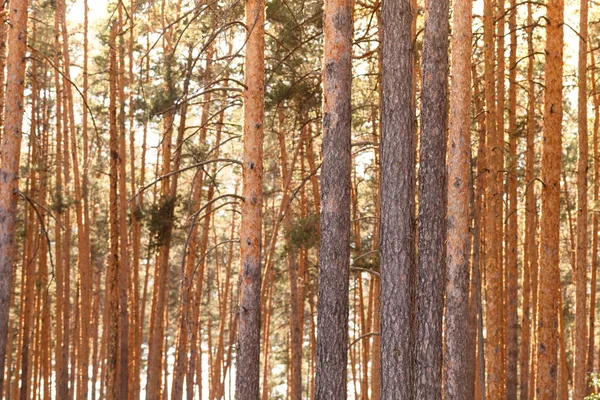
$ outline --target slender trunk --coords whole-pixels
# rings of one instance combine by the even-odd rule
[[[534,170],[535,138],[535,98],[533,76],[534,61],[533,48],[533,30],[532,7],[528,2],[527,23],[527,36],[529,59],[528,57],[527,74],[528,87],[527,96],[527,118],[525,182],[526,186],[525,199],[525,234],[523,254],[522,300],[521,341],[519,358],[520,372],[520,400],[527,400],[530,395],[532,379],[536,376],[533,372],[533,362],[531,349],[533,348],[535,332],[536,312],[537,286],[537,243],[536,239],[537,229],[537,211],[535,201]]]
[[[111,27],[109,45],[110,66],[109,71],[109,82],[110,88],[109,92],[110,154],[109,220],[110,230],[110,249],[106,283],[106,292],[108,312],[104,315],[108,317],[107,326],[106,373],[106,400],[117,400],[118,388],[117,363],[119,324],[119,261],[119,228],[118,191],[118,162],[119,152],[117,118],[117,57],[116,38],[118,26],[115,20]]]
[[[591,287],[589,319],[589,324],[587,370],[588,377],[593,371],[595,363],[595,326],[596,302],[597,279],[598,265],[598,217],[597,213],[593,213],[592,218],[592,264]],[[591,59],[591,76],[594,110],[593,141],[593,165],[594,169],[593,176],[593,193],[594,204],[597,204],[599,199],[599,186],[600,172],[598,144],[598,136],[600,125],[600,97],[597,91],[595,80],[595,66],[594,53],[590,51]],[[587,394],[592,392],[590,387]]]
[[[580,0],[579,50],[578,67],[578,148],[577,173],[577,239],[576,262],[574,274],[576,291],[575,329],[575,345],[573,375],[573,399],[585,398],[587,391],[587,328],[587,270],[588,234],[587,230],[588,224],[588,202],[587,198],[588,184],[587,180],[588,168],[588,153],[587,88],[587,40],[588,0]]]
[[[507,335],[507,399],[517,399],[518,379],[517,369],[519,352],[518,341],[518,232],[517,175],[517,86],[516,78],[517,68],[517,30],[516,17],[517,9],[516,0],[510,0],[509,30],[510,34],[510,52],[508,64],[509,72],[508,109],[508,145],[506,185],[507,189],[506,227],[505,264],[506,288],[506,310],[507,316],[506,321]]]

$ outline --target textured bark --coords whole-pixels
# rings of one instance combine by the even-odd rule
[[[470,137],[471,69],[464,66],[471,66],[472,10],[472,2],[468,0],[455,0],[453,6],[452,63],[451,68],[452,84],[450,88],[450,106],[448,139],[447,196],[447,223],[446,264],[447,268],[446,287],[445,343],[444,366],[445,378],[444,399],[467,399],[469,395],[468,373],[469,369],[469,343],[476,344],[464,335],[468,327],[469,286],[470,214]]]
[[[348,324],[349,306],[348,302],[349,286],[351,161],[351,117],[352,47],[353,19],[352,0],[326,0],[324,11],[323,101],[323,162],[321,172],[321,214],[320,219],[321,239],[319,255],[319,275],[317,331],[315,398],[325,400],[346,399],[347,368]]]
[[[264,111],[264,0],[247,0],[246,5],[246,15],[247,37],[245,65],[244,116],[244,133],[243,138],[244,146],[242,171],[243,179],[242,195],[245,199],[242,205],[242,217],[240,233],[241,247],[241,259],[238,334],[238,355],[237,370],[245,372],[236,374],[236,398],[243,400],[255,400],[259,398],[260,319],[260,313],[262,225],[262,215],[263,135]]]
[[[587,111],[587,40],[588,0],[580,0],[580,13],[578,65],[578,148],[577,173],[577,242],[575,270],[573,274],[575,282],[576,292],[574,365],[573,370],[573,399],[585,398],[587,390],[587,327],[587,268],[588,234],[587,230],[588,224],[588,203],[587,196],[588,184],[587,180],[588,166],[588,134]]]
[[[4,126],[5,100],[6,78],[7,49],[8,24],[6,23],[0,25],[0,126]],[[0,7],[0,12],[6,12],[9,4],[8,3],[10,2],[4,1]],[[0,144],[3,138],[3,133],[0,129]]]
[[[411,10],[410,0],[383,2],[381,19],[382,33],[382,58],[381,169],[380,193],[381,221],[380,225],[381,235],[381,334],[380,339],[381,353],[381,397],[385,399],[400,398],[410,400],[415,398],[413,389],[415,329],[415,293],[416,289],[415,234],[415,113],[412,93],[413,81],[413,62],[414,50],[411,32],[412,15],[417,10]]]
[[[420,169],[419,178],[420,196],[418,238],[418,263],[416,340],[416,367],[415,396],[419,399],[440,399],[442,395],[442,326],[444,302],[444,290],[446,275],[445,257],[446,209],[446,171],[445,167],[446,151],[448,56],[449,10],[449,1],[445,0],[427,1],[422,64],[423,68],[420,152]]]
[[[595,363],[595,333],[596,296],[597,284],[598,260],[598,214],[593,212],[592,219],[592,264],[591,287],[589,319],[589,324],[587,370],[588,375],[593,372]],[[591,76],[594,110],[593,141],[593,165],[594,169],[593,176],[593,194],[594,204],[597,204],[599,199],[599,187],[600,171],[598,141],[598,136],[600,125],[600,95],[597,91],[595,80],[595,63],[594,54],[592,50],[591,54]]]
[[[506,297],[507,357],[507,399],[517,399],[518,377],[517,369],[519,352],[518,340],[518,237],[517,162],[517,84],[516,80],[517,66],[517,30],[516,15],[517,11],[516,0],[510,0],[509,30],[510,34],[510,51],[508,63],[509,75],[508,104],[508,152],[506,164],[507,173],[506,177],[507,197],[506,221],[505,252]]]
[[[531,55],[528,60],[527,71],[528,90],[527,95],[526,163],[524,176],[527,187],[525,195],[525,235],[523,252],[522,299],[521,342],[519,350],[520,380],[520,400],[528,400],[532,387],[531,382],[533,366],[531,352],[535,331],[535,323],[537,291],[537,243],[536,239],[537,233],[537,212],[535,198],[535,187],[533,183],[534,176],[535,132],[535,97],[533,75],[534,62],[533,51],[533,29],[532,6],[528,2],[527,9],[527,33],[528,51]]]
[[[119,315],[119,296],[118,292],[119,284],[119,220],[118,197],[118,162],[119,152],[117,118],[117,51],[116,47],[117,23],[113,21],[110,32],[109,47],[109,129],[110,139],[109,143],[110,153],[110,174],[109,201],[110,249],[106,280],[106,292],[108,313],[104,314],[108,317],[107,328],[106,373],[106,400],[116,400],[118,392],[117,372]]]
[[[23,106],[27,42],[28,0],[13,0],[9,7],[8,44],[6,98],[3,129],[2,146],[0,150],[1,163],[0,168],[0,389],[3,385],[7,345],[10,299],[11,295],[13,270],[16,255],[15,229],[16,225],[21,140],[24,106]]]
[[[117,99],[118,109],[118,172],[119,220],[119,257],[120,261],[119,266],[119,342],[118,365],[118,399],[129,399],[129,361],[130,357],[129,342],[129,298],[130,292],[129,283],[130,279],[129,240],[127,210],[127,175],[126,171],[127,157],[125,119],[125,88],[126,84],[124,35],[119,33],[118,54],[118,95]],[[123,16],[124,2],[118,2],[118,20],[119,32],[123,32],[125,28]]]
[[[538,302],[544,306],[539,308],[538,323],[537,362],[536,396],[538,400],[556,399],[558,327],[558,318],[557,313],[560,293],[559,258],[561,146],[562,94],[563,46],[563,28],[564,4],[563,0],[549,0],[547,5],[546,26],[547,39],[545,57],[545,87],[543,143],[541,167],[541,179],[544,184],[542,190],[542,213],[540,221],[540,275]]]
[[[504,119],[495,117],[496,97],[494,86],[497,79],[494,68],[494,31],[493,22],[495,17],[493,8],[492,0],[484,0],[484,41],[485,75],[486,131],[487,138],[486,155],[489,174],[486,195],[485,248],[486,316],[486,340],[485,344],[486,380],[489,396],[494,399],[506,396],[506,374],[504,354],[505,345],[504,324],[504,300],[501,235],[503,222],[502,209],[502,196],[503,174],[501,167],[503,156],[503,126],[496,127],[496,122]]]

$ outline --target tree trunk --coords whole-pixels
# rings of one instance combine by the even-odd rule
[[[543,144],[541,165],[542,195],[542,210],[540,236],[540,276],[538,302],[544,306],[540,308],[538,318],[536,397],[540,400],[550,400],[556,398],[558,327],[558,318],[557,313],[560,293],[559,248],[560,216],[561,135],[562,105],[563,35],[564,0],[549,0],[547,6],[545,73],[545,88]]]
[[[383,2],[381,15],[382,35],[382,82],[380,207],[381,219],[380,225],[381,233],[381,332],[380,336],[381,358],[381,397],[385,399],[400,398],[410,400],[415,398],[412,384],[414,375],[415,313],[416,270],[415,259],[415,152],[416,138],[415,131],[415,112],[412,93],[414,48],[412,42],[411,28],[412,14],[418,11],[411,8],[410,0]]]
[[[533,373],[533,359],[531,350],[534,342],[536,316],[537,282],[537,211],[535,197],[534,172],[535,136],[535,97],[533,75],[534,62],[533,47],[533,30],[532,5],[528,2],[527,23],[527,38],[529,55],[527,70],[528,89],[527,94],[527,117],[525,181],[526,186],[525,199],[525,234],[523,256],[521,342],[519,358],[520,370],[520,399],[525,400],[529,399],[531,388],[531,379],[535,377]]]
[[[324,31],[323,82],[323,161],[321,173],[321,208],[320,226],[321,232],[317,329],[318,333],[317,342],[315,393],[317,400],[345,399],[347,395],[347,361],[349,302],[350,213],[351,159],[351,100],[353,15],[352,0],[326,0],[324,11]]]
[[[243,400],[259,399],[260,319],[261,302],[260,298],[261,286],[262,209],[263,147],[264,103],[264,0],[247,0],[246,5],[246,16],[247,36],[245,66],[244,115],[244,129],[243,142],[244,146],[242,171],[243,179],[242,195],[245,199],[242,205],[242,219],[240,232],[241,248],[241,262],[239,302],[238,341],[238,356],[237,371],[245,371],[236,375],[236,398]]]
[[[469,387],[466,372],[469,367],[469,358],[470,350],[467,346],[471,341],[464,335],[468,327],[469,284],[470,216],[469,204],[470,194],[470,130],[471,76],[470,72],[471,58],[472,2],[468,0],[454,0],[452,47],[453,54],[451,69],[452,83],[450,91],[450,107],[448,139],[447,196],[447,233],[446,256],[447,273],[446,284],[446,326],[445,331],[446,343],[444,361],[445,380],[444,400],[467,399]]]
[[[589,318],[589,324],[587,370],[588,377],[593,372],[595,363],[595,325],[596,303],[597,278],[598,266],[598,214],[593,212],[592,219],[592,265],[591,288]],[[594,204],[598,204],[599,196],[599,186],[600,172],[598,144],[598,136],[600,125],[600,96],[597,91],[595,80],[595,63],[593,50],[591,53],[591,76],[594,110],[593,141],[593,158],[594,174],[593,183],[594,189],[593,194]],[[590,387],[587,394],[592,392]]]
[[[573,372],[573,399],[585,398],[587,391],[587,320],[588,316],[586,304],[587,300],[587,267],[588,235],[587,231],[588,221],[588,203],[587,196],[588,184],[587,180],[588,166],[588,133],[587,110],[587,40],[588,0],[580,0],[579,50],[578,67],[578,153],[577,168],[577,239],[576,262],[574,276],[576,292],[574,365]]]
[[[19,171],[20,163],[20,154],[24,105],[24,89],[27,46],[27,34],[28,0],[13,0],[10,5],[8,31],[8,44],[6,98],[2,143],[0,151],[1,162],[0,169],[0,231],[0,381],[0,389],[4,380],[4,366],[6,357],[10,301],[13,271],[16,254],[15,230],[16,226]]]
[[[509,30],[510,34],[510,52],[508,64],[509,73],[508,108],[508,146],[506,183],[507,191],[506,225],[505,248],[506,303],[507,350],[507,399],[517,399],[518,379],[518,373],[517,369],[519,352],[518,339],[518,238],[517,169],[517,84],[516,79],[517,67],[517,32],[516,15],[517,11],[516,0],[510,0]]]
[[[113,21],[110,32],[109,47],[110,64],[109,69],[109,97],[110,169],[109,205],[110,237],[110,249],[106,283],[106,292],[108,311],[105,315],[110,319],[107,323],[106,376],[106,400],[117,400],[118,388],[117,364],[118,360],[119,298],[119,229],[118,182],[118,162],[119,152],[117,118],[117,58],[116,37],[118,27],[116,21]]]
[[[447,88],[448,66],[449,0],[439,0],[426,2],[426,13],[422,63],[423,71],[421,116],[422,120],[420,144],[420,170],[419,177],[420,197],[418,235],[418,265],[416,333],[417,337],[415,394],[416,398],[436,400],[442,398],[442,327],[444,303],[444,290],[446,274],[445,256],[446,204],[446,167]]]

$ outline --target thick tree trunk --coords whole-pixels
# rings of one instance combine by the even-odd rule
[[[476,344],[464,335],[468,327],[469,286],[470,214],[469,206],[470,202],[470,137],[471,69],[466,66],[471,66],[472,10],[472,2],[468,0],[455,0],[453,6],[452,64],[451,69],[452,83],[450,91],[450,107],[448,141],[447,194],[447,228],[446,261],[447,268],[446,289],[446,314],[444,370],[445,374],[445,382],[444,399],[451,400],[468,399],[470,386],[467,381],[470,361],[468,357],[471,352],[467,346]]]
[[[241,264],[239,298],[238,355],[237,371],[245,371],[236,375],[236,398],[243,400],[255,400],[259,398],[259,371],[261,318],[260,314],[262,226],[262,209],[263,199],[262,190],[263,168],[264,83],[264,0],[247,0],[246,5],[246,18],[247,36],[245,66],[244,115],[244,146],[242,171],[243,179],[242,195],[245,199],[242,205],[242,217],[240,233],[241,247]]]
[[[318,307],[315,395],[318,400],[346,399],[348,328],[349,306],[348,301],[349,285],[350,229],[351,143],[351,119],[352,45],[353,17],[352,0],[326,0],[324,11],[323,104],[323,161],[321,173],[321,208],[320,226],[321,232]]]
[[[556,399],[558,329],[558,319],[557,315],[560,291],[559,250],[560,215],[561,136],[562,106],[563,37],[564,0],[549,0],[547,5],[546,28],[547,37],[545,63],[545,88],[543,144],[541,165],[542,195],[542,210],[540,236],[540,275],[538,302],[544,306],[539,308],[538,324],[537,363],[536,396],[539,400]]]
[[[414,49],[411,32],[412,14],[417,12],[412,8],[410,0],[383,2],[381,18],[382,32],[382,80],[380,205],[381,219],[380,225],[381,233],[381,333],[380,337],[381,357],[381,397],[386,399],[399,398],[410,400],[415,398],[413,387],[414,368],[416,271],[415,258],[415,149],[416,144],[415,125],[415,111],[412,94]]]
[[[24,107],[25,68],[26,64],[28,4],[28,0],[12,0],[9,10],[7,73],[5,115],[0,153],[1,160],[0,169],[0,315],[0,389],[3,385],[7,343],[10,299],[12,288],[12,280],[16,251],[15,235],[20,161],[20,152],[22,133],[22,126]]]
[[[445,166],[446,154],[448,51],[449,15],[449,1],[445,0],[427,1],[422,64],[423,68],[420,152],[420,196],[418,238],[418,266],[416,334],[418,339],[416,345],[416,369],[415,392],[416,398],[436,400],[442,398],[442,327],[444,303],[444,290],[446,275],[445,255],[446,211],[446,170]]]

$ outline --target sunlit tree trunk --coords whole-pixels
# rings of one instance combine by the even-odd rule
[[[536,397],[540,400],[556,398],[558,328],[558,319],[557,315],[560,291],[559,252],[561,148],[563,45],[563,28],[564,0],[549,0],[547,5],[546,26],[547,39],[545,55],[545,87],[543,143],[541,168],[542,192],[542,208],[540,236],[540,275],[538,302],[544,306],[539,308],[538,323]]]
[[[588,133],[587,110],[587,38],[588,0],[580,0],[580,7],[578,78],[578,148],[577,173],[577,250],[575,270],[573,274],[576,288],[575,333],[575,343],[573,375],[573,395],[575,399],[584,398],[587,392],[587,324],[587,270],[588,234],[587,230],[588,224],[588,202],[587,198],[588,184],[587,180],[588,168]]]
[[[16,257],[16,247],[15,236],[20,158],[20,153],[24,104],[24,89],[27,46],[27,34],[28,0],[13,0],[10,5],[8,31],[7,81],[3,131],[2,139],[0,173],[1,177],[0,182],[0,371],[4,371],[6,357],[10,299],[14,264]],[[0,387],[3,386],[4,374],[0,372]]]
[[[260,391],[259,384],[260,337],[261,319],[260,313],[262,226],[262,206],[263,202],[262,189],[263,157],[264,91],[264,0],[247,0],[246,5],[246,18],[247,36],[245,66],[244,115],[244,146],[242,172],[243,178],[242,195],[245,199],[242,205],[242,219],[240,232],[241,250],[241,269],[240,273],[237,370],[245,372],[236,374],[236,398],[243,400],[258,399]]]
[[[535,137],[535,97],[533,75],[534,60],[533,49],[533,32],[532,5],[528,2],[527,9],[527,37],[529,57],[527,67],[527,79],[528,83],[527,98],[527,114],[525,170],[524,178],[526,187],[525,198],[525,233],[523,253],[522,299],[521,342],[519,355],[520,375],[520,400],[529,400],[532,386],[532,380],[535,376],[533,370],[532,348],[534,343],[536,314],[537,284],[537,211],[535,199],[534,171]]]
[[[510,0],[509,22],[510,40],[510,51],[508,63],[509,75],[508,104],[508,150],[506,166],[507,172],[506,176],[507,198],[506,216],[505,255],[506,294],[507,362],[507,399],[517,399],[518,375],[517,369],[519,352],[518,339],[518,238],[517,161],[517,84],[516,80],[517,66],[517,26],[516,19],[517,9],[516,0]]]

